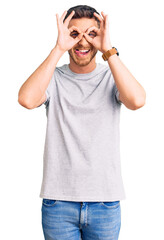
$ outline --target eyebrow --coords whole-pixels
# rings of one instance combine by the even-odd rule
[[[91,27],[87,28],[88,29],[84,32],[88,32],[86,31]],[[90,31],[93,32],[93,31],[94,30]]]
[[[70,33],[78,33],[78,31],[74,30]],[[97,33],[93,30],[91,32]],[[89,28],[85,31],[86,33]]]

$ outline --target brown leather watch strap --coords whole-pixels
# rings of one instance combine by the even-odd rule
[[[115,54],[117,54],[117,52],[116,48],[113,48],[107,51],[108,52],[103,53],[102,58],[105,60],[103,61],[107,61],[109,57]]]

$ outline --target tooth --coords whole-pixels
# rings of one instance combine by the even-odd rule
[[[78,50],[81,52],[86,52],[90,50],[88,50]]]

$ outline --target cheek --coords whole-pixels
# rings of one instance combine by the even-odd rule
[[[94,46],[92,49],[93,52],[96,52],[97,50]]]
[[[70,54],[71,54],[75,51],[73,49],[69,49],[68,52]]]

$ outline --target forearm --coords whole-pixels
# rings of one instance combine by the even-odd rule
[[[18,95],[18,102],[19,102],[24,105],[28,106],[32,106],[40,100],[45,92],[48,86],[53,74],[56,67],[57,63],[64,52],[58,49],[59,48],[55,46],[51,51],[47,58],[41,63],[41,64],[30,76],[23,84],[20,89]]]
[[[140,84],[133,76],[125,66],[120,59],[116,54],[115,54],[108,58],[108,63],[111,70],[117,87],[120,94],[120,99],[125,105],[127,107],[131,109],[136,109],[141,107],[145,104],[146,94],[144,89]]]

